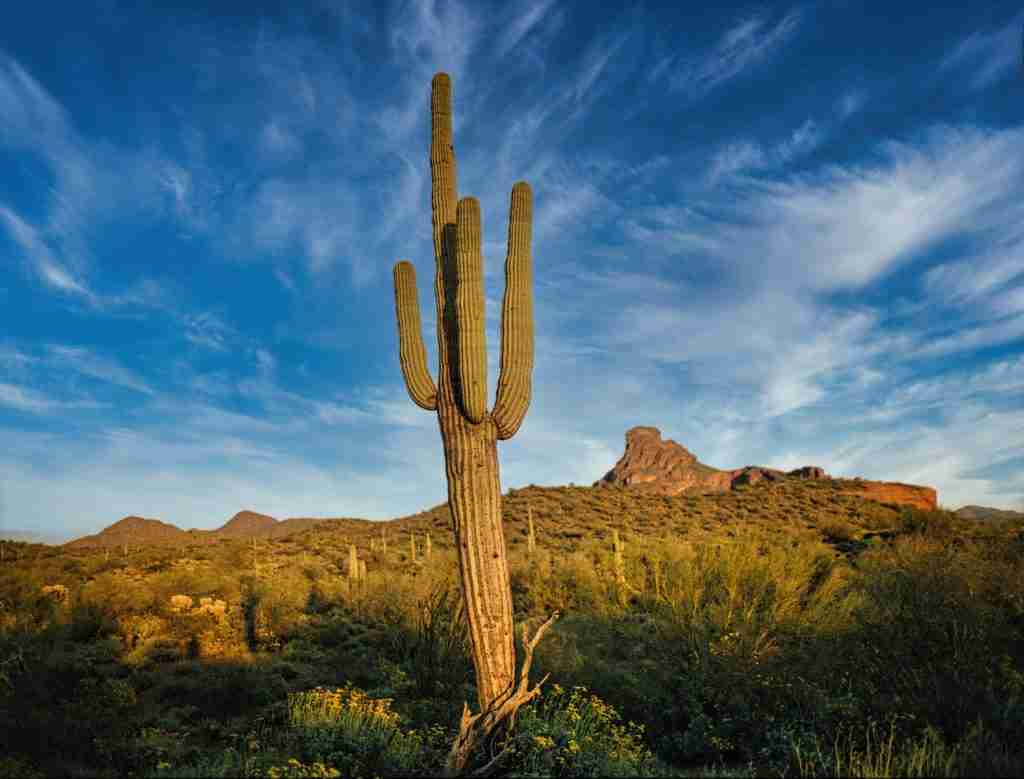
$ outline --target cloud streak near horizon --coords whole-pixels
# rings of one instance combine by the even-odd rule
[[[429,169],[429,82],[440,69],[452,74],[459,192],[481,200],[491,393],[495,387],[509,194],[518,179],[533,186],[536,360],[533,401],[520,433],[500,447],[503,487],[594,482],[615,463],[628,427],[654,424],[714,467],[820,465],[832,474],[928,484],[951,509],[970,503],[1024,510],[1024,79],[1019,68],[1023,16],[930,9],[915,46],[855,9],[803,5],[687,11],[638,6],[611,18],[584,3],[412,1],[363,10],[353,4],[307,3],[284,18],[270,7],[214,14],[198,4],[172,19],[128,6],[101,19],[78,10],[61,20],[73,58],[55,62],[35,8],[21,9],[0,32],[0,298],[0,530],[29,530],[69,538],[96,531],[131,513],[189,527],[216,527],[243,507],[277,516],[399,517],[444,502],[447,492],[436,419],[408,400],[398,365],[391,268],[399,258],[415,263],[429,364],[436,369]],[[870,36],[879,54],[867,61],[857,41]]]

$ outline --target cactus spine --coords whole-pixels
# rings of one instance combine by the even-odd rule
[[[411,262],[399,261],[393,271],[401,369],[410,397],[418,406],[437,413],[444,450],[448,491],[481,713],[471,718],[467,707],[449,761],[449,770],[460,771],[480,730],[489,733],[537,692],[514,688],[516,670],[511,592],[502,522],[497,441],[513,437],[529,409],[533,356],[531,245],[532,195],[529,185],[520,181],[512,188],[501,327],[500,372],[493,411],[487,413],[487,368],[479,204],[475,198],[457,199],[456,170],[452,135],[451,84],[448,74],[436,73],[431,84],[432,137],[430,151],[433,239],[435,263],[434,295],[437,309],[438,379],[436,386],[428,371],[420,326],[415,270]]]

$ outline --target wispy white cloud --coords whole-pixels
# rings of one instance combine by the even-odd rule
[[[6,383],[0,383],[0,404],[10,408],[14,408],[18,410],[37,413],[49,411],[62,404],[30,389]]]
[[[924,275],[923,284],[927,293],[934,298],[944,300],[947,304],[956,303],[975,306],[980,298],[990,294],[1024,273],[1024,238],[1012,238],[988,245],[983,249],[953,261],[943,263],[929,269]]]
[[[46,346],[49,360],[60,368],[69,370],[107,382],[121,386],[152,396],[155,392],[145,381],[134,372],[126,368],[115,359],[99,355],[86,348],[54,344]]]
[[[736,172],[754,168],[760,168],[766,163],[766,156],[759,144],[748,140],[730,142],[726,144],[716,152],[709,167],[708,176],[709,183],[713,185],[723,177]]]
[[[988,31],[974,31],[949,52],[940,64],[940,70],[960,68],[970,71],[969,85],[975,90],[983,89],[1020,70],[1022,58],[1022,26],[1024,26],[1024,12],[1019,13],[1003,27]]]
[[[671,90],[684,91],[694,98],[705,95],[727,81],[736,78],[754,66],[763,62],[791,38],[799,26],[800,12],[794,8],[772,25],[762,14],[753,14],[742,19],[724,33],[715,47],[701,57],[684,61],[681,55],[671,55],[661,60],[651,72],[650,78],[657,79],[666,76]]]
[[[226,349],[233,330],[217,315],[212,312],[204,312],[199,314],[186,314],[183,318],[184,331],[183,336],[192,343],[211,349],[221,351]]]
[[[935,357],[970,351],[1015,341],[1024,338],[1024,315],[1015,315],[989,321],[971,326],[959,326],[947,334],[937,333],[912,351],[914,357]]]
[[[0,113],[5,119],[0,125],[0,143],[21,149],[32,148],[41,144],[59,144],[65,142],[69,127],[66,112],[38,82],[13,59],[0,52]]]
[[[743,174],[780,168],[812,151],[824,141],[828,131],[812,119],[807,119],[780,141],[767,148],[757,141],[747,139],[728,142],[719,148],[714,154],[708,167],[707,181],[710,186],[715,186],[723,179],[735,174]]]
[[[554,4],[554,0],[541,0],[537,2],[525,2],[522,7],[516,8],[499,39],[495,48],[495,58],[502,59],[521,43],[528,34],[532,34],[547,14]]]
[[[744,272],[754,272],[762,281],[771,276],[789,283],[819,289],[856,288],[876,280],[927,247],[956,233],[969,235],[994,225],[1005,225],[1017,212],[1013,194],[1024,184],[1024,133],[1018,130],[992,131],[973,129],[937,128],[919,145],[892,142],[881,145],[884,158],[880,163],[844,168],[833,166],[818,174],[784,181],[751,183],[748,193],[724,212],[732,222],[722,222],[710,231],[723,246],[740,247],[728,262],[745,264]]]
[[[35,229],[10,209],[0,205],[0,219],[11,236],[25,254],[35,273],[42,281],[51,287],[66,293],[73,293],[89,299],[93,297],[89,289],[81,282],[75,279],[71,272],[60,263]]]

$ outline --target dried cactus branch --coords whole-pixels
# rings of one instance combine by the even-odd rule
[[[528,639],[527,625],[523,624],[521,640],[524,652],[524,661],[518,675],[518,683],[497,699],[485,710],[472,716],[466,703],[463,708],[458,735],[454,741],[447,760],[446,768],[449,775],[456,775],[464,769],[469,756],[478,744],[495,732],[499,725],[506,723],[511,727],[518,709],[538,696],[542,686],[549,677],[548,673],[533,687],[529,688],[529,676],[534,650],[542,637],[561,615],[556,610],[537,630],[532,639]],[[476,771],[473,775],[485,775],[505,757],[504,750]]]

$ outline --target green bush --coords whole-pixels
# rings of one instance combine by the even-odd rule
[[[414,626],[407,634],[405,660],[408,664],[416,695],[421,698],[447,694],[471,680],[472,661],[470,655],[468,628],[463,611],[461,594],[451,582],[443,581],[417,603]]]
[[[338,769],[343,776],[357,778],[423,771],[428,775],[437,773],[442,766],[447,743],[447,735],[444,729],[404,730],[398,713],[391,709],[391,699],[373,699],[357,688],[347,685],[333,690],[321,688],[288,695],[288,717],[293,742],[303,762],[319,762]]]
[[[653,755],[644,742],[643,726],[632,722],[624,724],[615,708],[580,686],[567,691],[557,684],[544,691],[538,700],[520,710],[514,732],[506,744],[508,756],[505,766],[510,773],[520,776],[595,777],[610,776],[649,776],[658,773]]]

